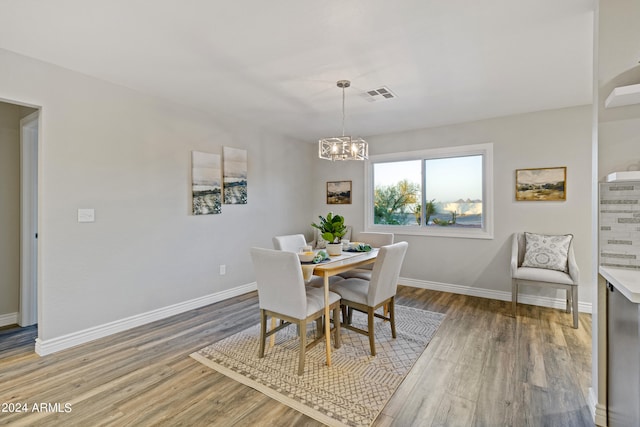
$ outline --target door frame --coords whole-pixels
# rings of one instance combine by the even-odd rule
[[[38,151],[40,128],[40,111],[36,111],[20,120],[20,161],[21,165],[20,194],[20,242],[20,304],[18,318],[18,324],[23,327],[38,323],[37,290],[37,265],[38,201]]]

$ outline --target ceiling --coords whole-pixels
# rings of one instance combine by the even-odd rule
[[[591,103],[592,91],[593,0],[329,0],[325,1],[295,0],[55,0],[0,0],[0,47],[143,92],[207,111],[213,115],[232,117],[269,128],[304,141],[313,141],[322,136],[336,136],[342,133],[342,91],[335,85],[338,79],[351,79],[352,87],[346,90],[346,134],[366,136]],[[386,86],[397,97],[378,101],[367,100],[364,92]]]

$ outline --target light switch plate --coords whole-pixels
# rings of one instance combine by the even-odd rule
[[[95,222],[95,210],[93,209],[78,209],[78,222]]]

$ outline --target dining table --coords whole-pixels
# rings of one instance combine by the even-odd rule
[[[313,265],[312,275],[323,277],[324,296],[325,304],[324,310],[325,322],[325,329],[324,333],[326,342],[326,362],[327,366],[331,366],[331,349],[330,328],[329,289],[329,277],[369,264],[375,263],[378,253],[378,248],[373,248],[367,252],[353,252],[343,251],[341,255],[332,256],[327,260]]]

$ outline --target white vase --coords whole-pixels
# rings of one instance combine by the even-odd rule
[[[327,253],[331,256],[336,256],[341,255],[342,251],[342,243],[327,243],[326,245]]]

